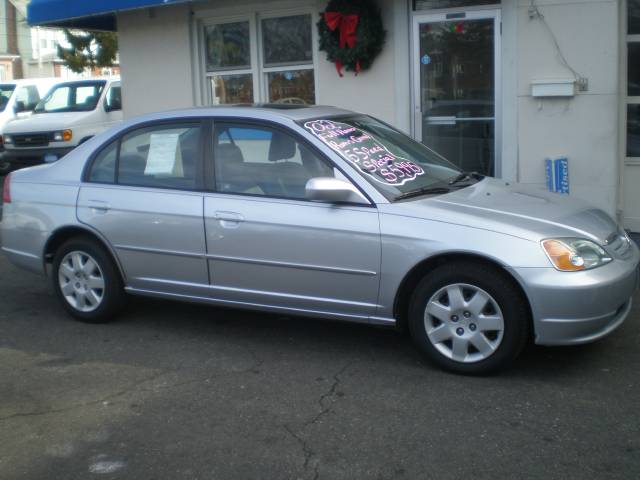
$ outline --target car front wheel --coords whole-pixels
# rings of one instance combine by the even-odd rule
[[[520,291],[506,274],[493,267],[477,263],[454,262],[438,267],[419,283],[412,297],[409,312],[409,326],[414,341],[435,363],[450,371],[466,374],[486,374],[507,366],[516,358],[524,346],[528,337],[529,317],[527,305]]]
[[[67,311],[76,318],[85,322],[98,323],[109,321],[121,308],[124,302],[124,293],[121,278],[113,261],[102,246],[90,238],[79,237],[66,241],[57,251],[54,257],[52,275],[53,286],[57,296]]]

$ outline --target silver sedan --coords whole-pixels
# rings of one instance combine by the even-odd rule
[[[640,255],[637,247],[606,213],[576,199],[460,170],[442,157],[384,123],[370,117],[336,108],[285,105],[269,107],[226,107],[158,113],[131,120],[88,141],[56,163],[17,171],[5,179],[3,219],[0,225],[3,252],[18,266],[48,276],[61,303],[72,316],[89,323],[111,320],[123,306],[127,293],[243,308],[407,328],[420,349],[441,367],[460,373],[485,373],[510,364],[530,339],[541,345],[579,344],[602,338],[621,324],[630,311]]]

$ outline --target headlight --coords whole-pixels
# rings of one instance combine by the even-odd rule
[[[8,135],[4,135],[3,137],[3,141],[5,144],[9,144],[13,143],[12,137]]]
[[[72,131],[68,129],[66,129],[66,130],[53,132],[53,140],[56,141],[70,141],[72,138]]]
[[[605,264],[613,260],[599,245],[589,240],[577,238],[560,238],[558,239],[546,239],[541,242],[544,251],[555,268],[561,271],[577,271],[591,269]]]

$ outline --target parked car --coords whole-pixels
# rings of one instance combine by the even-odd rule
[[[223,107],[158,113],[127,121],[93,138],[56,163],[16,171],[5,179],[3,220],[0,225],[3,252],[17,265],[49,276],[60,303],[73,317],[90,323],[111,320],[123,307],[125,293],[316,317],[408,328],[418,346],[436,363],[449,370],[470,374],[485,373],[512,363],[529,338],[542,345],[569,345],[594,341],[610,333],[622,323],[630,311],[640,253],[626,234],[606,213],[576,199],[459,170],[428,148],[373,117],[335,108],[283,105],[268,107]]]
[[[42,97],[60,80],[55,78],[35,78],[33,79],[22,79],[5,82],[0,83],[0,136],[1,136],[5,125],[11,120],[28,116],[33,110]],[[0,161],[0,174],[5,173],[9,170],[10,165],[8,161]],[[2,148],[2,143],[0,139],[0,151]]]
[[[32,115],[27,118],[14,120],[5,126],[3,136],[5,151],[0,157],[0,162],[9,162],[12,169],[58,160],[79,145],[122,120],[121,101],[121,90],[119,78],[115,78],[68,81],[57,85],[43,98],[36,105]]]

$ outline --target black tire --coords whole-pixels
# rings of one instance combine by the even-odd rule
[[[70,239],[63,243],[55,253],[52,265],[51,279],[54,291],[65,310],[78,320],[89,323],[104,323],[112,320],[124,306],[126,297],[120,272],[109,254],[100,243],[88,237],[79,236]],[[90,311],[83,311],[71,305],[63,292],[60,277],[61,262],[72,252],[83,252],[91,258],[98,266],[104,286],[101,290],[101,300],[96,308]]]
[[[430,272],[417,286],[410,300],[408,322],[411,335],[415,343],[431,360],[442,368],[451,372],[470,375],[483,375],[495,372],[511,365],[528,341],[530,326],[530,315],[527,302],[522,293],[509,276],[495,267],[478,262],[455,261],[443,265]],[[490,332],[486,335],[496,335],[491,340],[498,342],[497,347],[485,358],[470,362],[458,361],[448,357],[442,351],[447,352],[448,339],[439,344],[440,351],[428,337],[425,315],[428,302],[446,286],[466,284],[481,290],[490,295],[497,305],[503,320],[503,329],[501,333],[501,340],[497,340],[498,334]],[[477,326],[466,323],[460,332],[466,332],[460,335],[476,335]],[[464,325],[455,322],[461,321],[457,315],[452,315],[450,322],[446,325],[450,330]],[[474,355],[483,355],[478,350],[475,354],[468,353],[476,347],[472,346],[467,350],[467,359]],[[436,317],[429,316],[429,322],[441,323]],[[474,328],[472,333],[468,327]],[[445,301],[449,294],[445,294]]]
[[[3,176],[9,173],[13,170],[12,166],[10,162],[5,160],[5,161],[0,160],[0,176]]]

